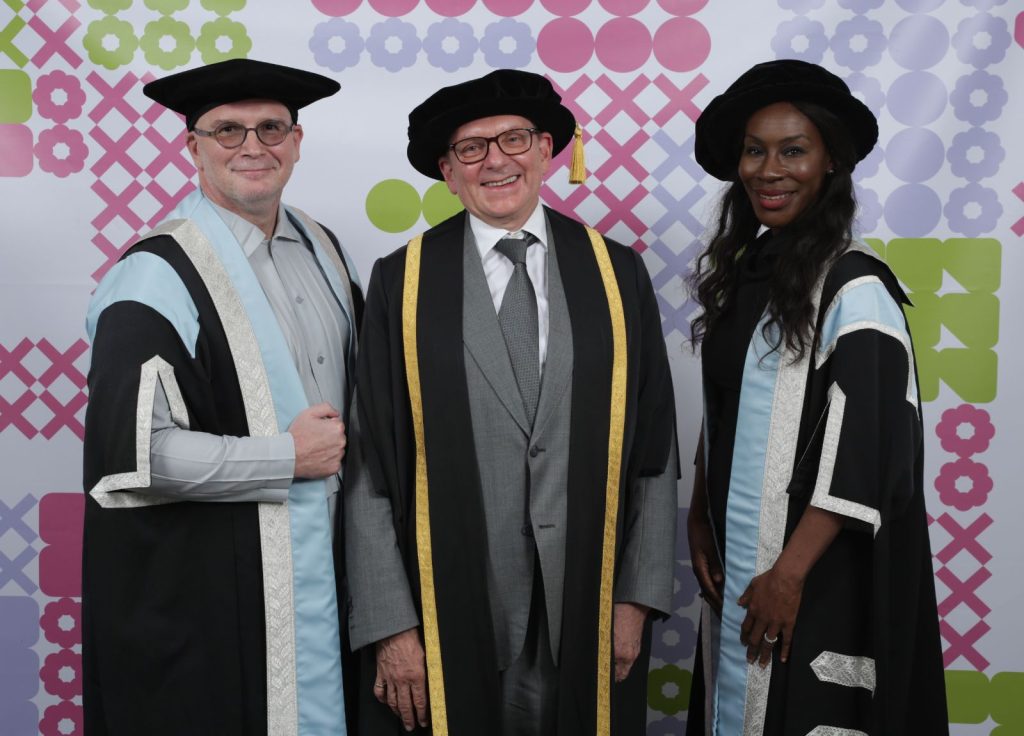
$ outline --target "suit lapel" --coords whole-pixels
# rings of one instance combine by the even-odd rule
[[[539,434],[552,414],[567,386],[572,373],[573,353],[572,334],[568,309],[557,259],[555,239],[548,224],[547,270],[548,306],[549,321],[546,359],[542,377],[540,394],[534,428],[534,433]],[[569,243],[563,242],[562,247],[570,247]]]
[[[467,217],[465,229],[463,251],[464,304],[463,313],[463,339],[465,347],[498,397],[525,434],[530,435],[529,424],[487,283],[477,247]]]

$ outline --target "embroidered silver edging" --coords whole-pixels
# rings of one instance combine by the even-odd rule
[[[167,398],[172,421],[180,427],[187,429],[189,425],[186,406],[175,378],[173,367],[157,354],[142,364],[136,410],[136,471],[109,475],[100,479],[90,491],[90,495],[104,508],[136,508],[177,502],[177,499],[154,496],[126,489],[144,489],[151,487],[151,466],[150,457],[153,411],[156,384],[159,379]]]
[[[258,503],[263,574],[266,633],[267,685],[267,736],[298,736],[298,715],[290,518],[288,504]],[[250,436],[271,436],[279,433],[269,381],[255,334],[240,297],[212,245],[201,230],[191,220],[174,221],[168,230],[195,266],[211,297],[223,325],[231,353],[234,358]]]
[[[817,478],[810,503],[816,507],[871,524],[876,535],[881,525],[881,518],[878,510],[862,504],[832,496],[830,492],[845,410],[846,396],[837,383],[833,383],[829,390],[829,399],[828,416],[824,433]]]
[[[876,682],[875,662],[873,658],[860,656],[846,655],[829,651],[822,651],[811,663],[811,667],[819,681],[832,683],[848,687],[860,687],[874,693]]]
[[[819,725],[807,734],[807,736],[869,736],[866,732],[854,729],[843,728],[831,726]]]

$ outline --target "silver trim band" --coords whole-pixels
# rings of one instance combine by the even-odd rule
[[[876,682],[875,660],[869,657],[849,655],[828,651],[823,651],[811,663],[811,667],[819,681],[831,683],[847,687],[861,687],[874,694]]]

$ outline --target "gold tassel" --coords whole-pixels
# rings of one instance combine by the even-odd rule
[[[584,158],[583,141],[583,132],[578,122],[575,128],[572,153],[570,167],[569,182],[573,184],[580,184],[584,182],[586,177],[586,171]]]

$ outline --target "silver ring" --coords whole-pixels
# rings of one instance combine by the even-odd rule
[[[766,631],[765,631],[763,635],[764,642],[770,645],[774,645],[778,640],[778,634],[773,638],[769,638]]]
[[[375,689],[384,689],[385,687],[385,683],[383,682],[377,682],[373,685]]]

